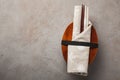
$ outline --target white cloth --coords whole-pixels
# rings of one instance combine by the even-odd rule
[[[85,46],[78,46],[72,45],[68,45],[68,58],[67,62],[68,60],[67,67],[67,72],[70,73],[81,74],[79,75],[87,76],[88,65],[89,55],[89,47]],[[74,11],[73,27],[72,41],[88,42],[90,42],[91,31],[91,27],[92,25],[90,22],[88,27],[88,7],[85,6],[84,21],[84,29],[80,34],[81,24],[81,18],[82,6],[75,6]]]

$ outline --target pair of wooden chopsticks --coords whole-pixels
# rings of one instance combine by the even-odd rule
[[[81,28],[80,32],[82,32],[84,30],[84,26],[85,28],[88,24],[88,10],[85,5],[82,4],[82,8],[81,17]],[[87,19],[85,23],[85,17]],[[86,26],[85,24],[86,22]]]

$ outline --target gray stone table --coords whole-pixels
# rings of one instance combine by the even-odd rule
[[[80,76],[73,75],[69,74],[67,74],[66,69],[66,64],[61,53],[61,41],[62,35],[67,25],[72,22],[73,18],[73,10],[75,5],[78,5],[82,3],[87,5],[90,9],[90,14],[89,12],[90,19],[95,27],[97,31],[99,38],[99,50],[96,58],[94,63],[93,64],[89,66],[89,76],[85,79],[90,80],[120,80],[120,0],[0,0],[0,80],[82,80]]]

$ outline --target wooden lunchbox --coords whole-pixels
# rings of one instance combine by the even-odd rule
[[[72,33],[73,27],[73,23],[72,23],[70,24],[69,24],[65,31],[63,35],[62,40],[66,40],[71,41],[72,39]],[[89,64],[91,64],[94,60],[96,56],[98,49],[99,48],[90,48],[89,59]],[[98,45],[98,40],[97,33],[94,27],[92,25],[91,34],[91,43],[97,43]],[[62,52],[63,56],[65,61],[67,62],[67,54],[68,50],[67,46],[65,46],[61,44]]]

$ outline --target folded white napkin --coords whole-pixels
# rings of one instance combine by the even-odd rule
[[[84,46],[68,45],[68,58],[67,62],[68,60],[67,67],[67,72],[70,73],[81,74],[79,75],[87,76],[88,65],[89,55],[89,47],[85,46]],[[81,20],[82,16],[81,18],[82,13],[83,9],[82,11],[82,6],[75,6],[74,11],[73,27],[72,41],[88,42],[90,42],[91,32],[91,28],[92,24],[91,23],[87,23],[89,22],[88,17],[88,8],[89,7],[85,6],[84,11],[84,29],[80,34],[81,26]]]

